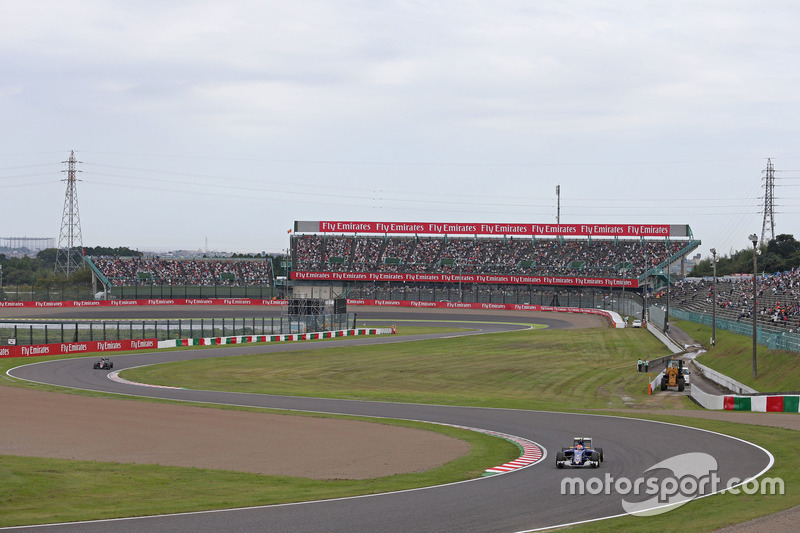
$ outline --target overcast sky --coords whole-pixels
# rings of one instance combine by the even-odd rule
[[[763,172],[770,157],[776,167],[775,232],[800,235],[800,4],[795,1],[514,1],[396,1],[142,0],[134,2],[91,0],[0,0],[0,133],[0,237],[58,237],[64,208],[66,160],[73,149],[80,162],[77,189],[84,246],[127,246],[139,250],[202,249],[249,252],[284,250],[294,220],[554,223],[557,215],[556,184],[561,186],[561,223],[690,224],[704,257],[713,246],[722,254],[749,247],[748,234],[762,234]]]

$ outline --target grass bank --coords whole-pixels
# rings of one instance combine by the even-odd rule
[[[761,392],[793,392],[800,391],[800,353],[786,351],[770,350],[763,346],[757,346],[757,377],[753,379],[753,354],[752,337],[740,335],[717,329],[716,336],[716,346],[698,358],[699,362]],[[676,325],[697,339],[709,339],[711,335],[711,327],[687,321],[675,321]]]

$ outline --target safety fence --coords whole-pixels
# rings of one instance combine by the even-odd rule
[[[352,313],[298,317],[203,318],[198,319],[122,320],[36,321],[29,319],[7,320],[0,322],[0,345],[30,345],[73,342],[144,339],[155,338],[159,340],[177,339],[188,337],[215,337],[306,333],[310,331],[325,331],[340,330],[355,326],[356,315]]]

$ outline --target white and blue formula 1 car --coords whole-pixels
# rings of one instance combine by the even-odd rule
[[[567,466],[572,467],[581,466],[587,466],[597,468],[604,459],[602,448],[593,448],[591,437],[575,437],[572,446],[568,448],[564,448],[556,454],[556,467],[561,468]]]

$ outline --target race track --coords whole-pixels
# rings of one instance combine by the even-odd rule
[[[539,443],[548,455],[538,464],[506,474],[486,477],[468,482],[396,493],[319,502],[197,513],[27,528],[52,532],[89,532],[102,531],[135,532],[169,531],[192,532],[245,531],[353,532],[400,531],[509,532],[525,531],[624,514],[621,495],[615,493],[577,496],[561,495],[562,480],[567,476],[587,479],[594,476],[635,479],[658,462],[682,453],[714,451],[722,485],[733,477],[744,479],[757,475],[770,466],[773,459],[766,451],[743,441],[692,428],[635,419],[577,414],[337,400],[144,387],[111,381],[104,372],[88,372],[85,358],[31,364],[15,368],[10,374],[16,378],[81,389],[186,401],[420,420],[479,428],[518,436]],[[325,349],[331,343],[312,343],[230,347],[189,351],[142,353],[114,357],[115,370],[170,361],[303,349]],[[571,327],[569,317],[528,313],[525,320],[520,314],[431,312],[424,315],[425,320],[479,321],[473,325],[484,331],[498,331],[508,327],[507,322],[547,323],[549,327]],[[604,448],[606,459],[599,469],[561,470],[554,468],[554,454],[579,434],[590,435]],[[359,318],[410,319],[410,314],[391,309],[359,312]],[[415,337],[380,337],[337,341],[337,345],[411,341]]]

